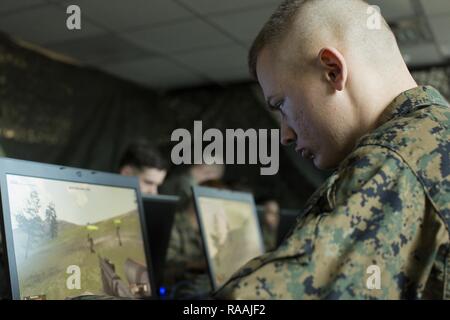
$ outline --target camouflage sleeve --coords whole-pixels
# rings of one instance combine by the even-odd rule
[[[413,296],[422,290],[438,247],[437,234],[446,230],[432,211],[427,211],[424,191],[413,173],[397,154],[379,146],[365,146],[357,149],[329,181],[321,196],[316,199],[311,208],[298,222],[292,233],[277,250],[252,260],[232,277],[229,282],[216,293],[216,298],[235,299],[356,299],[379,298],[395,299]],[[369,272],[379,271],[380,283],[372,282]]]

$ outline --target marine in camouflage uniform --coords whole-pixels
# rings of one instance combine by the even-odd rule
[[[168,270],[177,269],[176,271],[169,272],[174,282],[189,278],[186,273],[189,267],[189,264],[195,262],[199,265],[203,264],[204,268],[202,271],[206,272],[206,262],[202,246],[201,237],[199,231],[195,229],[190,220],[187,213],[183,212],[184,213],[177,213],[175,218],[174,227],[173,227],[170,241],[167,256],[167,266]]]
[[[450,269],[444,267],[450,262],[449,228],[450,224],[450,111],[448,102],[432,87],[418,87],[400,94],[387,108],[382,115],[382,125],[359,140],[355,149],[346,158],[332,175],[309,200],[304,213],[278,249],[251,261],[233,276],[216,294],[216,298],[255,299],[432,299],[450,298]],[[367,272],[371,265],[379,266],[381,278],[380,289],[367,289],[367,281],[370,276]]]
[[[194,214],[192,203],[185,212],[180,212],[176,214],[169,244],[166,262],[164,285],[169,287],[170,295],[174,298],[179,298],[194,297],[197,295],[210,294],[211,290],[210,280],[207,271],[207,264],[203,249],[200,232],[194,225],[195,221],[191,221],[191,215]]]

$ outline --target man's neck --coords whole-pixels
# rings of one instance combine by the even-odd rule
[[[385,101],[380,101],[380,105],[374,119],[375,119],[372,129],[373,130],[382,125],[384,121],[383,115],[386,110],[398,96],[405,92],[418,86],[416,82],[409,73],[403,79],[399,79],[397,83],[386,86],[383,90],[385,93],[384,98],[385,96]]]
[[[410,89],[417,87],[417,84],[408,71],[408,73],[401,78],[397,76],[396,79],[388,79],[388,81],[383,81],[384,78],[372,79],[372,83],[365,83],[363,91],[361,87],[355,88],[359,95],[354,95],[353,104],[360,106],[357,108],[359,113],[357,117],[358,121],[358,128],[355,132],[355,144],[363,136],[371,132],[377,128],[382,124],[382,116],[384,112],[393,101],[397,97],[402,93]]]

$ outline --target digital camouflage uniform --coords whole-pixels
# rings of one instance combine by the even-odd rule
[[[394,100],[383,113],[381,126],[359,140],[356,148],[340,165],[334,173],[316,192],[308,202],[305,211],[280,247],[275,251],[252,260],[233,276],[216,294],[216,298],[255,299],[433,299],[450,298],[450,248],[449,235],[450,213],[450,108],[444,98],[432,87],[417,87],[403,93]],[[378,266],[381,273],[380,289],[368,289],[366,280],[373,275],[366,272],[371,265]]]
[[[186,271],[186,265],[190,262],[198,262],[203,261],[206,267],[206,262],[203,250],[201,237],[199,231],[195,230],[188,218],[186,213],[177,213],[172,231],[167,254],[167,263],[166,263],[168,270],[177,269],[166,275],[173,278],[177,282],[181,280],[185,280],[190,278],[190,274]]]

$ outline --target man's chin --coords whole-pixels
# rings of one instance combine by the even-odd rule
[[[313,160],[313,163],[316,168],[323,171],[327,171],[335,169],[338,165],[337,163],[324,161],[323,157],[320,156],[322,155],[318,155],[316,154]]]
[[[313,160],[313,163],[316,168],[320,170],[327,170],[326,166],[324,166],[324,164],[317,158],[319,157],[315,157]]]

